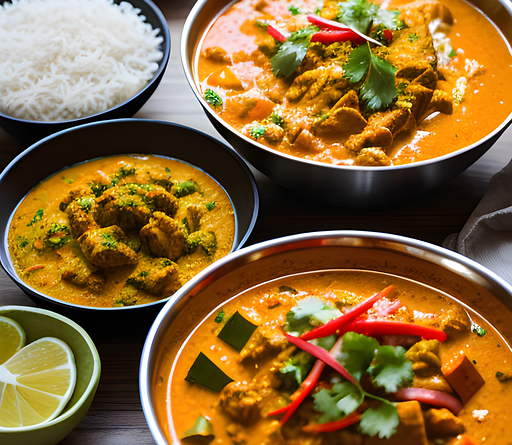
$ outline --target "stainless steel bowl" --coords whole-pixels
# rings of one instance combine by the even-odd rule
[[[218,305],[247,288],[286,275],[310,271],[330,269],[357,269],[384,272],[411,279],[447,293],[470,306],[486,318],[508,338],[512,340],[512,327],[509,320],[512,315],[512,287],[491,271],[464,256],[434,245],[412,239],[390,234],[355,231],[332,231],[296,235],[269,241],[247,247],[229,255],[209,267],[179,290],[165,305],[151,327],[144,346],[140,366],[139,383],[142,406],[151,432],[157,444],[180,443],[166,419],[167,412],[156,401],[166,401],[168,377],[161,370],[172,363],[180,346],[194,328],[193,319],[197,323]],[[501,306],[501,318],[490,317],[490,306]]]
[[[378,208],[406,201],[445,183],[456,177],[481,157],[497,140],[512,122],[512,112],[500,126],[481,140],[454,153],[426,161],[406,165],[386,167],[338,166],[303,159],[287,155],[267,147],[233,129],[215,113],[202,96],[195,81],[195,54],[202,37],[214,19],[233,1],[229,0],[199,0],[191,11],[184,25],[181,42],[181,58],[187,80],[209,119],[220,134],[249,162],[260,171],[284,187],[305,197],[331,205],[356,208]],[[512,3],[508,0],[467,0],[486,14],[499,28],[508,42],[512,44]],[[322,184],[322,193],[311,184]]]
[[[22,142],[27,146],[49,135],[68,128],[96,121],[131,117],[147,102],[154,92],[162,79],[170,57],[171,47],[171,38],[166,19],[157,6],[150,0],[124,0],[132,4],[136,8],[141,10],[140,15],[145,17],[145,22],[150,24],[155,29],[159,29],[159,35],[164,39],[160,45],[160,50],[164,55],[158,63],[158,68],[151,79],[144,88],[132,97],[122,103],[104,111],[77,119],[56,122],[36,121],[15,118],[0,112],[0,126],[12,136]],[[12,0],[0,0],[1,5]],[[115,0],[114,3],[120,3],[121,0]]]
[[[231,199],[235,215],[235,236],[232,251],[241,247],[247,240],[255,224],[259,208],[259,196],[253,175],[243,160],[232,148],[205,134],[181,125],[141,119],[121,119],[92,123],[68,129],[48,137],[28,148],[13,160],[0,175],[0,200],[2,207],[0,218],[0,263],[11,279],[30,297],[39,303],[75,318],[77,310],[85,314],[93,314],[96,321],[100,315],[110,321],[115,314],[130,314],[137,319],[146,312],[156,315],[166,300],[141,305],[112,308],[101,308],[76,305],[49,296],[33,288],[20,279],[15,270],[10,256],[7,238],[11,218],[19,203],[37,184],[61,170],[72,165],[105,156],[135,153],[144,153],[165,156],[189,163],[207,173],[221,185]]]

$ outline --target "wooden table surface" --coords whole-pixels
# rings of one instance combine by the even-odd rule
[[[491,149],[471,167],[451,182],[409,203],[378,211],[346,210],[312,202],[285,190],[263,175],[253,169],[257,181],[261,200],[259,217],[248,244],[297,233],[324,230],[347,229],[377,231],[407,236],[440,245],[447,235],[459,231],[482,197],[492,176],[507,164],[512,155],[512,129],[509,129]],[[138,372],[139,360],[150,320],[141,320],[135,325],[98,330],[93,326],[88,328],[102,358],[102,374],[98,390],[89,413],[70,435],[62,441],[61,445],[141,445],[154,443],[141,408],[138,384]],[[205,116],[198,102],[191,91],[182,71],[179,55],[179,42],[183,23],[194,2],[193,0],[154,0],[168,20],[172,42],[172,55],[164,78],[153,96],[134,117],[175,122],[194,127],[221,139]],[[34,306],[33,302],[13,284],[4,271],[0,269],[0,305],[12,304]],[[0,128],[0,168],[4,168],[24,147]]]

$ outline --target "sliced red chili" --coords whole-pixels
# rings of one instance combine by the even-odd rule
[[[296,410],[302,402],[314,389],[325,367],[325,363],[319,360],[317,360],[308,376],[302,383],[300,388],[292,396],[293,400],[291,404],[285,407],[279,409],[268,414],[270,416],[286,413],[280,421],[282,426],[291,416]]]
[[[311,331],[303,333],[300,337],[303,340],[309,340],[328,336],[333,334],[346,324],[352,321],[369,310],[375,302],[389,294],[394,289],[394,285],[390,285],[366,300],[357,305],[348,312],[335,319],[334,319],[323,325],[316,328]]]
[[[275,39],[281,42],[285,42],[287,40],[285,36],[281,34],[278,30],[270,25],[268,25],[267,28],[268,33]]]
[[[286,339],[291,343],[298,347],[304,351],[314,356],[335,370],[352,383],[357,386],[359,386],[358,383],[348,372],[329,352],[322,348],[318,346],[312,344],[300,338],[285,334]]]
[[[316,33],[311,36],[311,42],[319,42],[323,44],[328,45],[337,42],[344,42],[349,41],[357,45],[363,44],[366,40],[353,31],[349,29],[341,30],[337,30],[326,28]]]
[[[384,37],[385,37],[387,41],[389,41],[393,39],[393,35],[391,31],[392,30],[386,29],[383,31]]]
[[[360,420],[361,416],[358,412],[353,412],[344,418],[339,420],[325,423],[321,424],[309,424],[301,428],[303,431],[311,433],[319,433],[336,431],[344,428],[356,423]]]
[[[418,336],[426,340],[430,340],[434,339],[442,342],[446,340],[447,336],[445,332],[425,326],[397,321],[387,320],[355,320],[342,326],[339,330],[339,334],[341,335],[347,332],[354,332],[373,337],[385,335],[409,335]]]

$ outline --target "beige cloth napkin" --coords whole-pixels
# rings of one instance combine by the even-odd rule
[[[512,284],[512,160],[507,166],[493,177],[483,198],[471,215],[460,233],[450,235],[445,239],[443,246],[460,253],[482,264]]]

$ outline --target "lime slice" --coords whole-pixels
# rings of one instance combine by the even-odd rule
[[[76,381],[76,368],[72,351],[67,344],[57,338],[45,337],[31,343],[23,348],[0,366],[0,431],[9,431],[15,428],[21,428],[47,422],[53,419],[63,410],[73,393]]]
[[[0,316],[0,364],[4,363],[22,348],[25,344],[26,336],[24,331],[16,321],[6,317]]]

